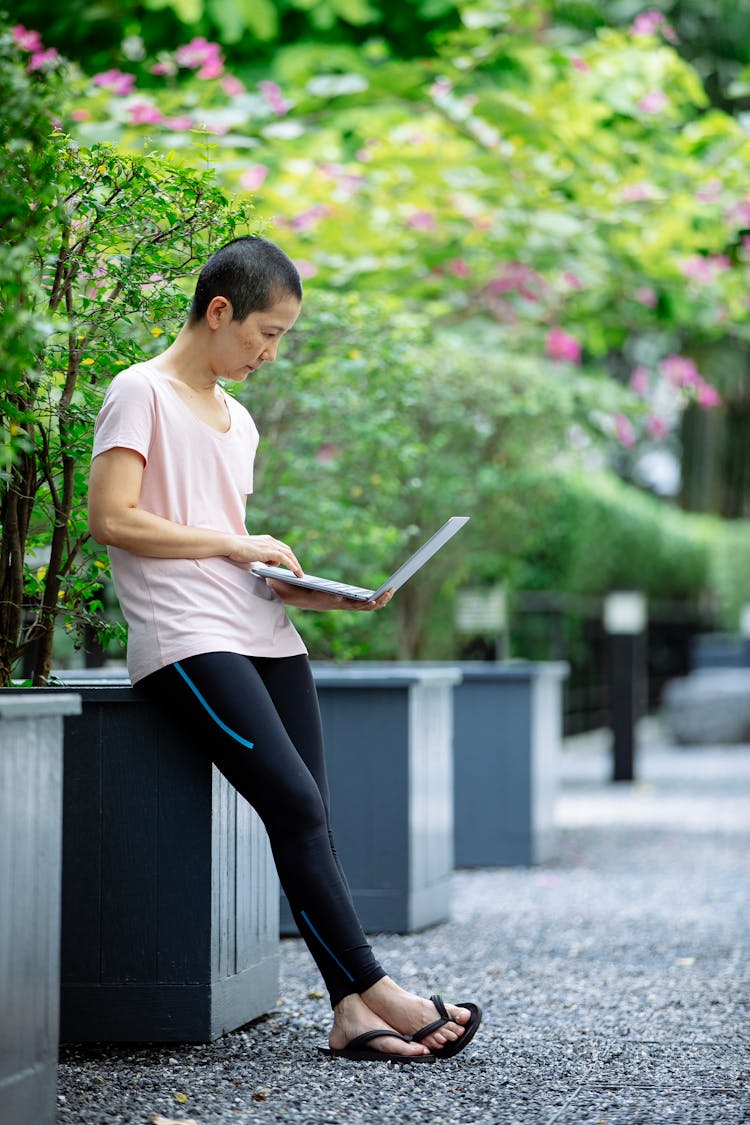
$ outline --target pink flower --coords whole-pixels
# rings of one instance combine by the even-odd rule
[[[255,191],[261,187],[267,176],[269,171],[268,167],[262,164],[255,164],[250,167],[244,172],[240,178],[240,185],[246,190],[251,192]]]
[[[73,121],[80,122],[86,121],[91,119],[92,115],[88,109],[82,108],[72,110],[71,114],[71,118]]]
[[[464,259],[451,259],[447,264],[447,269],[453,276],[466,278],[466,277],[470,276],[470,268],[468,264]]]
[[[621,413],[614,414],[615,430],[617,438],[622,445],[629,448],[635,445],[635,435],[632,424],[628,418]]]
[[[205,80],[213,79],[220,76],[223,70],[223,59],[219,57],[210,59],[197,71],[197,78]]]
[[[182,115],[169,118],[165,118],[162,123],[167,130],[175,132],[182,132],[190,130],[194,127],[194,123],[193,118],[189,115]]]
[[[647,419],[646,428],[650,437],[656,440],[662,440],[668,433],[668,427],[665,421],[657,416],[653,415]]]
[[[709,409],[717,406],[721,404],[721,398],[715,388],[701,379],[697,385],[696,400],[699,406],[704,409]]]
[[[574,363],[581,363],[581,345],[577,339],[560,328],[556,327],[548,332],[545,343],[545,350],[548,357],[556,361],[564,361]]]
[[[750,255],[750,235],[746,235],[742,237],[742,244],[743,248],[748,255]]]
[[[625,185],[620,193],[621,200],[628,203],[633,202],[647,201],[654,197],[654,189],[647,181],[641,181],[636,183]]]
[[[130,124],[134,125],[151,124],[160,124],[163,120],[162,115],[158,108],[152,104],[144,101],[136,103],[128,107],[128,112],[130,116]]]
[[[648,393],[650,382],[648,370],[642,365],[637,365],[631,373],[630,382],[631,389],[639,396],[644,396]]]
[[[367,163],[373,160],[373,149],[376,148],[379,142],[374,138],[369,138],[364,142],[363,146],[356,151],[355,155],[357,160],[361,163]]]
[[[290,224],[293,229],[304,232],[315,227],[320,220],[330,214],[330,209],[324,205],[316,205],[300,213],[291,220]]]
[[[320,446],[316,453],[315,458],[318,463],[326,464],[334,462],[341,448],[337,445],[332,443],[327,443]]]
[[[320,172],[334,180],[338,188],[348,196],[352,196],[360,191],[365,181],[365,177],[360,173],[351,173],[344,165],[336,163],[326,163],[319,166]]]
[[[221,80],[220,85],[224,92],[230,97],[235,97],[245,92],[246,88],[240,79],[232,75],[224,75]]]
[[[662,12],[651,9],[638,14],[631,26],[631,32],[634,36],[653,35],[660,31],[663,37],[674,44],[679,41],[674,29],[666,20]]]
[[[699,386],[701,379],[695,363],[690,357],[674,354],[665,358],[659,365],[659,371],[671,384],[677,387],[683,386]]]
[[[716,281],[719,274],[731,268],[731,262],[726,255],[715,254],[709,255],[694,254],[678,263],[678,267],[683,276],[704,284],[710,284]]]
[[[52,68],[59,60],[60,56],[55,48],[48,48],[43,50],[32,52],[27,68],[29,72],[48,69]]]
[[[412,213],[406,221],[406,225],[414,229],[425,231],[433,231],[437,229],[437,224],[433,213],[425,210],[421,210]]]
[[[645,113],[652,114],[658,114],[669,104],[669,100],[662,90],[652,90],[647,93],[636,103],[638,109]]]
[[[195,38],[189,43],[178,48],[175,52],[175,60],[179,65],[188,69],[198,70],[205,67],[214,68],[219,64],[219,73],[223,64],[220,45],[216,43],[210,42],[201,36]]]
[[[11,34],[15,42],[24,50],[31,52],[40,52],[43,48],[40,32],[35,30],[30,30],[19,24],[11,28]]]
[[[725,216],[725,220],[730,224],[738,228],[743,228],[750,227],[750,197],[735,204],[729,208]]]
[[[570,270],[566,270],[563,275],[563,279],[568,288],[574,291],[581,291],[583,288],[583,283],[577,274]]]
[[[453,91],[453,83],[448,78],[438,78],[431,86],[429,90],[430,96],[434,99],[438,100],[447,96]]]
[[[213,135],[222,136],[226,135],[229,131],[230,127],[227,123],[221,122],[210,122],[208,123],[203,123],[201,127],[206,132]]]
[[[171,61],[165,60],[161,60],[154,64],[150,68],[150,73],[157,76],[162,76],[171,75],[176,73],[176,66]]]
[[[578,72],[584,73],[590,70],[589,65],[579,56],[571,57],[571,64]]]
[[[650,9],[639,14],[635,19],[631,27],[631,33],[635,35],[652,35],[656,33],[664,22],[664,18],[663,13],[654,9]]]
[[[721,181],[717,179],[713,179],[695,192],[695,198],[700,202],[709,204],[714,202],[720,197],[723,186]]]
[[[118,96],[125,96],[132,93],[135,83],[135,75],[128,73],[124,73],[117,69],[111,69],[93,76],[92,81],[93,84],[107,90]]]
[[[270,109],[280,117],[288,113],[291,105],[284,97],[280,86],[274,82],[265,80],[258,82],[258,87],[265,99]]]
[[[634,293],[634,299],[646,307],[651,308],[657,307],[658,299],[656,291],[651,286],[641,286]]]
[[[514,292],[525,300],[534,301],[539,300],[540,292],[545,286],[544,279],[531,267],[521,262],[511,261],[501,264],[496,274],[488,283],[486,287],[490,294],[496,295]]]
[[[306,280],[316,275],[319,269],[310,261],[297,259],[294,263],[301,279]]]

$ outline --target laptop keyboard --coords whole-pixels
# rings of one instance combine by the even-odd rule
[[[324,592],[346,597],[354,597],[360,600],[367,600],[373,592],[369,589],[311,575],[307,576],[316,583],[313,588]],[[287,579],[290,573],[283,568],[263,565],[257,565],[254,569],[257,575]],[[303,583],[293,583],[301,585]]]
[[[364,595],[368,596],[373,592],[362,587],[350,585],[332,580],[317,578],[316,583],[317,588],[339,596]]]

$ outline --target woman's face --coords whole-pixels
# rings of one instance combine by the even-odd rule
[[[301,307],[300,302],[290,294],[283,294],[267,310],[251,312],[243,321],[233,320],[229,304],[215,322],[212,351],[212,371],[218,377],[241,382],[265,363],[275,359],[281,337],[296,323]]]

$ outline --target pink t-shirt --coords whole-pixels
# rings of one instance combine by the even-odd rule
[[[246,536],[245,503],[253,487],[253,466],[259,433],[249,413],[233,397],[225,396],[230,416],[230,430],[220,433],[194,415],[167,378],[149,361],[127,368],[112,380],[96,424],[92,458],[112,448],[123,447],[139,452],[145,461],[139,507],[180,524]],[[116,593],[128,627],[128,670],[133,683],[164,666],[193,655],[213,651],[227,651],[256,656],[286,657],[306,652],[305,645],[286,614],[282,600],[244,563],[236,563],[223,556],[200,559],[152,558],[110,546],[109,552]]]

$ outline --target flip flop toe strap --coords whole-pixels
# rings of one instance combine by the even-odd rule
[[[381,1037],[387,1037],[399,1039],[405,1042],[411,1042],[413,1037],[401,1034],[394,1030],[372,1030],[364,1033],[358,1036],[347,1044],[346,1050],[356,1050],[361,1048],[374,1039]]]
[[[440,995],[433,995],[430,998],[439,1014],[439,1018],[431,1023],[420,1029],[411,1036],[412,1041],[420,1042],[431,1033],[438,1030],[450,1021],[450,1017]]]

